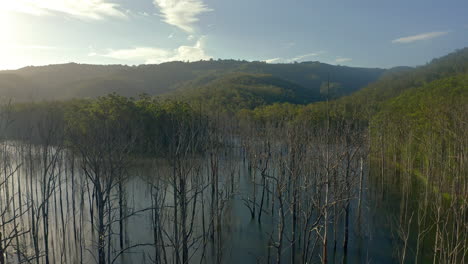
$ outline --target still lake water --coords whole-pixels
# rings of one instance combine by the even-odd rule
[[[246,197],[251,197],[253,186],[248,165],[240,151],[222,153],[219,162],[219,171],[223,205],[221,219],[222,227],[221,231],[222,251],[220,259],[222,263],[267,263],[269,253],[274,261],[275,252],[269,242],[277,227],[277,216],[265,212],[260,223],[251,217],[250,212],[245,203]],[[96,243],[96,234],[93,230],[90,214],[90,204],[93,199],[90,185],[82,171],[77,160],[73,163],[63,154],[57,162],[53,175],[54,190],[49,198],[50,254],[51,263],[95,263],[97,258]],[[113,222],[110,254],[112,263],[154,263],[154,247],[150,245],[154,240],[152,225],[152,211],[147,209],[153,207],[152,189],[151,185],[163,182],[165,186],[167,211],[164,215],[169,229],[171,216],[172,188],[167,186],[167,175],[171,175],[172,169],[163,161],[150,162],[141,161],[129,171],[124,187],[126,206],[126,215],[133,215],[124,222],[124,243],[126,247],[142,244],[117,257],[119,247],[117,201],[117,192],[112,194],[114,209],[110,218]],[[398,192],[389,192],[383,200],[377,185],[373,186],[372,176],[366,171],[363,184],[364,188],[361,215],[357,217],[357,199],[351,199],[350,206],[349,245],[346,263],[395,263],[395,232],[392,225],[398,216]],[[27,256],[33,256],[34,252],[31,219],[41,219],[41,209],[39,201],[43,197],[41,193],[41,163],[37,156],[27,157],[20,155],[18,148],[12,148],[9,152],[10,166],[4,166],[3,176],[7,180],[0,190],[0,194],[4,202],[9,199],[10,214],[15,211],[21,216],[15,221],[19,227],[19,232],[28,232],[13,242],[8,251],[7,261],[17,263],[19,259],[25,260]],[[329,263],[339,263],[343,261],[342,241],[343,231],[343,217],[339,217],[336,226],[340,227],[335,232],[330,224],[330,233],[338,236],[337,249],[329,242]],[[200,244],[192,248],[191,263],[213,263],[215,258],[213,247],[208,244],[205,253]],[[194,217],[194,238],[201,233],[201,222],[204,215],[207,222],[209,212],[206,205],[205,209],[197,208]],[[201,180],[208,179],[210,162],[208,158],[199,160]],[[39,251],[43,251],[42,232],[43,225],[40,220],[35,227],[39,232]],[[287,246],[283,255],[284,263],[288,263],[290,258]],[[311,261],[319,263],[319,249]],[[12,232],[13,228],[3,225],[4,233]],[[18,257],[15,248],[20,248],[25,256]],[[168,252],[169,263],[174,257]],[[235,187],[230,185],[233,178]],[[275,164],[270,165],[274,171]],[[4,222],[9,218],[5,216]]]

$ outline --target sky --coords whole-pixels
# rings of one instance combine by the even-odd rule
[[[351,66],[388,68],[396,66],[411,66],[422,65],[458,49],[468,46],[468,0],[394,0],[390,1],[362,0],[0,0],[0,69],[15,69],[26,66],[55,64],[72,62],[94,64],[155,64],[171,61],[193,61],[213,59],[236,59],[274,63],[288,63],[306,61],[319,61],[332,64]]]

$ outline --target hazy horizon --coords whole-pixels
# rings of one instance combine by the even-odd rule
[[[43,64],[33,65],[26,65],[18,68],[4,69],[0,69],[0,71],[11,71],[20,70],[24,68],[33,67],[40,67],[55,66],[73,64],[83,65],[104,66],[118,66],[135,67],[153,65],[159,65],[167,63],[179,62],[186,63],[194,63],[202,61],[205,62],[209,62],[210,59],[206,60],[188,61],[177,60],[171,61],[167,61],[159,63],[145,64],[146,63],[138,64],[120,64],[116,63],[112,64],[86,63],[72,61],[60,63]],[[315,61],[285,62],[268,62],[264,60],[256,60],[234,59],[227,59],[217,58],[212,61],[244,61],[249,63],[258,62],[262,62],[268,64],[276,64],[291,65],[297,63],[319,63],[326,64],[334,66],[340,66],[356,68],[382,69],[386,70],[394,68],[403,67],[408,67],[412,68],[420,66],[430,62],[433,58],[432,58],[425,63],[420,65],[409,66],[405,65],[400,65],[389,67],[382,67],[362,66],[356,65],[350,66],[337,63],[328,63],[320,61]]]
[[[157,64],[170,61],[195,61],[221,58],[280,63],[315,61],[336,65],[386,68],[423,65],[433,59],[462,48],[468,44],[468,19],[466,15],[468,4],[464,1],[396,1],[385,3],[378,3],[368,0],[358,3],[317,1],[305,3],[293,3],[274,0],[228,2],[209,0],[117,0],[69,1],[45,0],[38,2],[27,0],[1,1],[0,12],[0,70],[73,62],[87,64],[121,64],[126,65]]]

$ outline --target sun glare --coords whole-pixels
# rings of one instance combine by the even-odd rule
[[[16,45],[17,33],[15,30],[16,28],[17,22],[13,14],[6,10],[2,9],[0,12],[0,69],[9,69],[18,67],[18,59],[14,59],[15,55],[14,46]]]
[[[0,0],[1,7],[0,14],[4,12],[17,12],[30,14],[35,15],[40,15],[41,11],[36,7],[37,3],[32,2],[27,0]]]

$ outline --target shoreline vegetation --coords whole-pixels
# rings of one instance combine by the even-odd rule
[[[468,135],[468,47],[416,68],[384,72],[380,78],[361,89],[345,87],[330,75],[324,83],[324,72],[320,72],[320,89],[312,93],[299,84],[266,74],[229,73],[225,76],[203,76],[185,83],[189,88],[177,90],[172,96],[154,97],[146,94],[133,98],[113,93],[95,98],[37,102],[4,103],[0,110],[0,180],[1,252],[6,252],[7,261],[39,263],[85,263],[89,258],[100,264],[134,261],[131,253],[141,248],[150,247],[142,253],[144,260],[156,263],[222,263],[229,260],[228,246],[231,226],[227,225],[230,206],[241,208],[253,224],[257,222],[265,243],[256,249],[264,255],[255,256],[261,263],[323,263],[365,261],[361,254],[366,253],[387,263],[466,263],[468,259]],[[127,184],[131,183],[130,170],[144,161],[164,160],[166,164],[151,171],[152,178],[146,184],[150,206],[143,208],[133,207]],[[379,227],[373,220],[387,217],[390,236],[377,242],[389,251],[384,256],[353,245],[352,241],[363,240],[371,248],[373,242],[363,226]],[[134,242],[128,228],[141,213],[148,213],[149,224],[144,232],[151,234],[151,242]],[[380,205],[388,209],[388,215],[374,215],[371,209]],[[13,140],[18,142],[11,150],[7,143]],[[312,67],[313,63],[294,67]],[[244,69],[254,64],[243,64]]]

